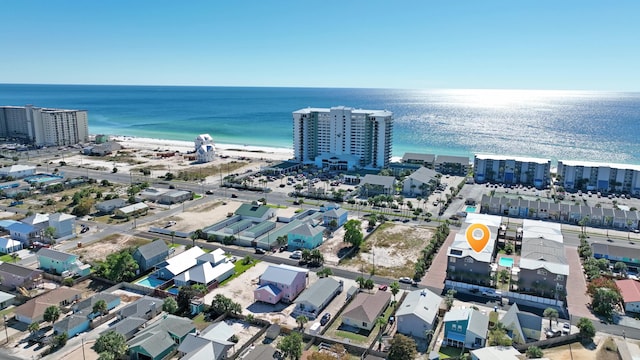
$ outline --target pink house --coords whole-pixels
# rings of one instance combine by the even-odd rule
[[[280,300],[286,303],[291,303],[306,287],[307,278],[308,274],[308,270],[292,266],[282,265],[270,265],[260,277],[259,286],[254,292],[254,300],[276,305]]]

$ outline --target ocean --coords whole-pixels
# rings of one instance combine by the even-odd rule
[[[393,156],[401,156],[406,152],[414,152],[469,156],[480,153],[576,160],[640,164],[640,93],[591,92],[581,91],[459,90],[421,90],[320,88],[210,87],[56,85],[0,84],[0,105],[22,106],[28,104],[45,107],[88,110],[89,116],[89,129],[92,134],[123,135],[189,141],[202,133],[209,133],[217,143],[292,148],[292,111],[308,107],[328,107],[341,105],[366,109],[384,109],[394,112]]]

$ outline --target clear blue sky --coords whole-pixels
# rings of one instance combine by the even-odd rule
[[[0,3],[0,38],[3,50],[0,59],[0,83],[137,84],[180,85],[410,88],[414,89],[471,88],[599,90],[640,91],[640,0],[604,1],[535,0],[474,1],[361,1],[339,0],[255,1],[69,0],[7,0]]]

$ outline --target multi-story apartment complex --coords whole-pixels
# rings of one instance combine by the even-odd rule
[[[474,157],[474,181],[481,183],[488,182],[492,183],[519,184],[534,186],[540,188],[547,186],[550,182],[550,174],[551,160],[549,159],[519,157],[495,155],[486,155],[476,154]]]
[[[627,164],[598,163],[594,162],[578,161],[559,160],[557,173],[560,184],[567,190],[593,190],[605,192],[625,192],[640,196],[640,166]]]
[[[311,108],[303,109],[293,112],[294,141],[294,155],[296,160],[303,163],[314,163],[319,167],[335,170],[351,170],[356,168],[375,169],[388,167],[390,162],[392,150],[393,120],[393,114],[385,110],[363,110],[340,106],[329,108]]]
[[[69,110],[40,108],[28,105],[24,107],[8,106],[0,107],[0,137],[18,139],[26,143],[41,146],[55,145],[56,146],[77,144],[88,140],[88,120],[87,111],[81,110]]]

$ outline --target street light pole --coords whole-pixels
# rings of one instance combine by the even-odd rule
[[[82,346],[83,360],[86,360],[85,356],[84,341],[85,340],[84,337],[81,338],[82,342]]]
[[[5,315],[3,315],[4,325],[5,329],[6,343],[10,342],[9,341],[8,335],[7,322],[7,316]]]

